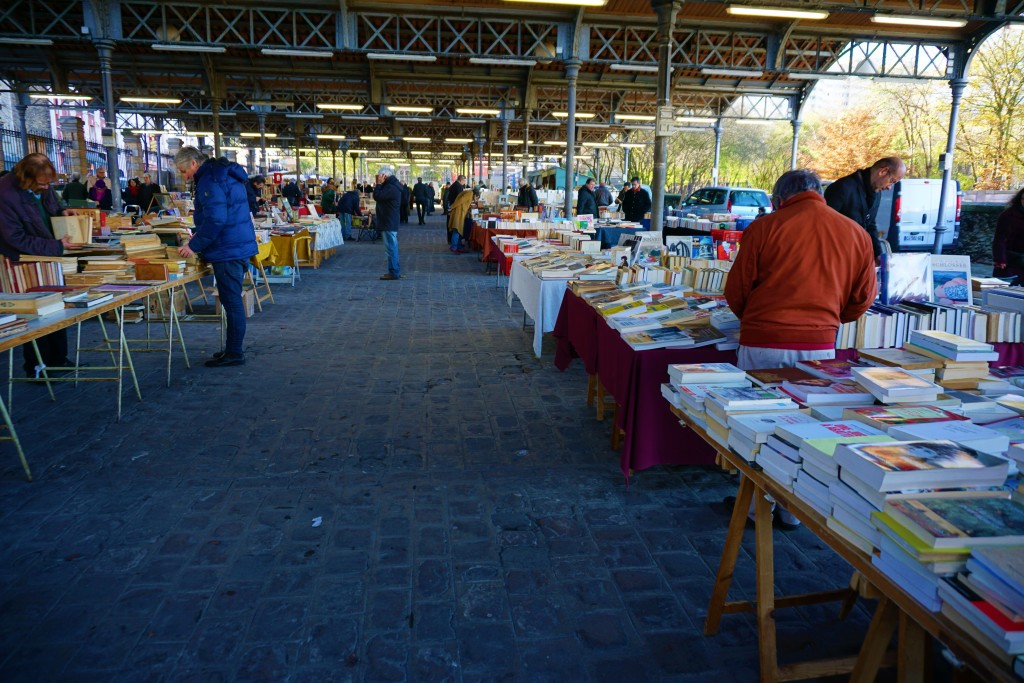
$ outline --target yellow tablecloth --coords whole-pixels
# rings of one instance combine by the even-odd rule
[[[278,253],[273,241],[262,243],[258,243],[258,253],[254,258],[266,265],[270,265],[272,261],[278,257]]]
[[[296,237],[309,236],[309,230],[303,229],[291,235],[272,235],[270,244],[272,244],[276,253],[272,254],[262,261],[265,266],[291,266],[295,265],[293,258],[293,243]],[[309,247],[310,241],[303,240],[297,244],[297,257],[300,261],[310,259]]]

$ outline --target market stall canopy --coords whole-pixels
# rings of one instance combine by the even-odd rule
[[[12,90],[42,97],[48,94],[90,97],[77,106],[102,106],[101,47],[112,49],[110,68],[120,129],[154,130],[162,119],[177,119],[191,131],[210,131],[217,110],[223,144],[246,144],[239,136],[265,130],[287,148],[315,139],[338,148],[471,151],[477,141],[498,139],[505,119],[514,152],[527,134],[533,144],[564,140],[568,94],[565,63],[580,60],[576,102],[577,142],[622,141],[630,131],[654,128],[659,40],[655,8],[647,0],[579,0],[591,6],[499,0],[425,1],[416,3],[307,0],[295,2],[167,2],[163,0],[9,0],[0,11],[0,76]],[[950,79],[958,76],[976,45],[1005,22],[1019,20],[1024,1],[989,0],[781,2],[679,2],[671,40],[671,103],[679,126],[710,126],[720,118],[793,119],[817,79],[855,75],[903,79]]]

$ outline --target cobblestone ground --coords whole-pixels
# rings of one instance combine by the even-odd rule
[[[178,368],[168,389],[161,355],[136,353],[144,402],[126,392],[124,419],[115,422],[113,388],[103,383],[59,386],[54,404],[40,387],[16,385],[14,416],[37,480],[26,483],[10,444],[1,444],[0,493],[0,681],[23,681],[756,681],[756,631],[751,615],[727,616],[718,636],[704,638],[701,628],[728,517],[721,498],[735,491],[735,480],[709,468],[662,468],[638,473],[626,490],[605,423],[597,423],[584,401],[586,378],[578,363],[565,374],[552,368],[550,341],[541,360],[533,358],[518,303],[511,311],[474,255],[450,255],[439,216],[425,228],[410,226],[400,233],[404,281],[380,282],[386,264],[381,243],[350,243],[319,271],[305,271],[297,287],[277,286],[277,302],[249,321],[246,367],[214,370],[197,363],[218,348],[213,324],[186,325],[193,369]],[[782,659],[853,653],[868,623],[864,607],[840,623],[832,606],[778,611]],[[805,530],[776,536],[777,589],[794,593],[843,585],[850,568]],[[752,532],[747,533],[732,596],[753,592]]]

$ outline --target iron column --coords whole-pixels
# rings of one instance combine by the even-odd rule
[[[567,219],[572,217],[572,190],[575,180],[575,150],[576,128],[575,114],[577,95],[577,80],[581,62],[575,56],[566,61],[565,66],[568,85],[568,99],[566,129],[565,176],[564,188],[565,194],[563,207],[564,215]]]
[[[112,145],[107,148],[107,163],[108,177],[110,181],[114,210],[119,210],[121,206],[121,196],[120,175],[118,167],[118,154],[116,132],[117,125],[112,82],[112,52],[115,42],[107,40],[101,40],[96,42],[98,52],[104,102],[104,111],[105,125],[110,128]]]
[[[955,146],[960,104],[964,90],[968,83],[967,78],[957,78],[950,81],[951,93],[952,93],[950,119],[947,138],[947,146],[944,156],[943,171],[940,195],[940,200],[936,218],[935,233],[933,248],[933,253],[941,255],[943,234],[946,230],[944,223],[944,218],[946,203],[946,197],[952,183],[951,175],[953,166],[953,157]]]

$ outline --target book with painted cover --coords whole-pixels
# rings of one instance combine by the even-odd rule
[[[668,366],[669,379],[672,384],[700,384],[709,385],[715,383],[740,382],[747,380],[746,373],[731,363],[700,363],[698,364],[674,364]]]
[[[686,328],[686,333],[690,336],[693,348],[710,345],[726,341],[728,337],[713,327],[707,326],[705,327],[698,327]]]
[[[932,280],[934,301],[940,304],[969,306],[973,304],[970,257],[965,255],[932,254],[931,258],[932,264]]]
[[[773,369],[758,369],[745,371],[747,375],[756,385],[766,388],[770,388],[779,386],[788,381],[807,379],[811,379],[812,375],[798,368],[775,368]]]
[[[682,384],[680,385],[672,384],[679,389],[680,393],[679,398],[685,403],[694,407],[699,408],[702,406],[707,395],[712,390],[720,387],[733,388],[747,388],[751,386],[749,381],[741,382],[724,382],[720,384]]]
[[[797,362],[796,366],[818,378],[829,379],[836,381],[849,380],[851,377],[851,369],[855,367],[859,367],[859,363],[853,362],[848,360],[830,359],[823,359],[819,360],[802,360]]]
[[[877,366],[885,366],[900,367],[906,370],[920,370],[933,369],[942,367],[942,362],[936,359],[899,348],[882,348],[878,349],[858,349],[858,356],[862,363]]]
[[[1024,543],[1024,506],[1011,497],[996,498],[924,498],[887,501],[885,511],[893,521],[907,529],[927,546],[935,549],[970,548],[994,545],[998,546],[1017,545]]]
[[[776,426],[775,434],[789,443],[797,446],[806,439],[828,439],[844,437],[855,437],[884,435],[883,431],[852,421],[838,421]]]
[[[868,485],[878,491],[896,491],[917,488],[945,488],[999,486],[1005,481],[1009,465],[1007,461],[946,440],[927,441],[896,441],[878,444],[842,445],[835,450],[834,459],[840,467],[848,470]]]
[[[874,395],[887,398],[898,397],[928,395],[936,395],[942,392],[942,388],[917,376],[899,368],[889,367],[857,367],[852,370],[853,378],[860,384],[869,390]]]
[[[926,543],[887,513],[881,511],[871,512],[871,521],[884,535],[895,543],[904,551],[912,557],[921,562],[954,562],[965,563],[971,552],[969,548],[959,548],[937,549]]]
[[[780,389],[806,405],[872,405],[875,400],[874,396],[855,385],[819,378],[790,381],[784,382]]]
[[[728,425],[730,429],[757,443],[765,443],[769,436],[773,434],[777,425],[786,425],[816,423],[815,419],[802,412],[791,412],[773,413],[736,414],[728,416]]]
[[[695,343],[688,332],[677,328],[660,328],[643,332],[630,333],[622,334],[623,340],[635,350],[641,350],[667,348],[692,347]]]
[[[796,408],[795,403],[785,394],[775,390],[751,388],[715,388],[708,394],[709,398],[717,401],[727,409],[758,408],[769,410],[776,407],[783,408]]]
[[[883,434],[875,435],[845,437],[815,438],[806,439],[798,446],[805,468],[812,463],[821,476],[815,477],[827,484],[839,477],[839,468],[834,459],[834,453],[839,446],[849,444],[880,443],[888,441],[889,437]],[[828,481],[824,481],[827,477]]]
[[[868,407],[849,408],[844,411],[844,419],[861,422],[869,426],[885,431],[894,426],[935,422],[958,421],[967,421],[967,417],[933,406],[866,406]]]
[[[915,424],[893,427],[888,431],[889,435],[896,439],[911,441],[916,440],[948,440],[988,454],[996,454],[1005,453],[1010,445],[1010,437],[990,428],[976,425],[966,421],[948,421],[931,423]]]

